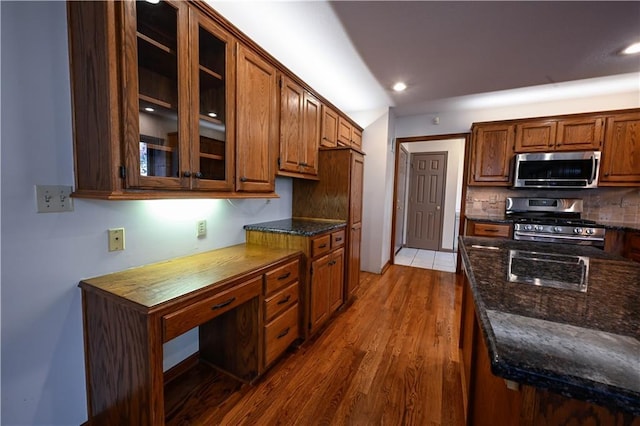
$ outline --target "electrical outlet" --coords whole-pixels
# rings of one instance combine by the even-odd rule
[[[73,211],[73,199],[71,198],[72,186],[52,185],[35,185],[36,195],[37,213],[66,212]]]
[[[206,235],[207,230],[206,229],[206,220],[199,220],[197,223],[197,237],[200,238],[204,238]]]
[[[109,251],[119,251],[125,249],[125,229],[123,228],[108,229],[108,243]]]

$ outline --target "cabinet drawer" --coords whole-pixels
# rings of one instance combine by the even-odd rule
[[[268,295],[273,292],[294,281],[297,281],[299,277],[299,261],[295,260],[271,271],[265,274],[265,294]]]
[[[480,223],[474,223],[474,235],[477,236],[499,237],[510,238],[511,236],[511,232],[512,226],[504,224]]]
[[[328,234],[314,239],[311,242],[312,247],[311,248],[311,256],[316,257],[325,253],[329,251],[331,247],[330,248],[331,239],[331,235]]]
[[[196,302],[182,309],[166,315],[162,317],[163,327],[163,342],[170,340],[189,330],[206,322],[221,314],[226,312],[238,306],[252,298],[259,296],[261,290],[262,276],[258,276],[248,281],[222,292],[198,302]]]
[[[268,322],[284,311],[290,306],[298,301],[299,289],[299,285],[297,281],[295,283],[274,294],[274,295],[265,299],[265,322]]]
[[[299,321],[298,310],[299,304],[295,304],[269,324],[265,326],[265,366],[270,364],[294,341],[299,337]]]
[[[345,232],[346,231],[342,230],[341,231],[337,231],[332,233],[331,236],[331,249],[336,248],[341,246],[344,245],[345,237]]]

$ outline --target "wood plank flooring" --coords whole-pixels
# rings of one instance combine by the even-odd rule
[[[320,335],[286,356],[256,384],[245,389],[245,395],[220,419],[211,419],[212,423],[263,425],[463,425],[463,412],[458,357],[458,327],[462,280],[452,273],[393,265],[382,276],[363,272],[356,302],[336,317]]]

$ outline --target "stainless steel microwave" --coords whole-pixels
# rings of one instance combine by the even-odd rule
[[[560,188],[564,189],[591,188],[596,188],[598,182],[601,152],[597,151],[583,151],[579,152],[524,153],[515,155],[514,182],[514,188]]]

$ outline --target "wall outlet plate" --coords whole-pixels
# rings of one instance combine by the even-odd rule
[[[197,236],[198,238],[202,238],[206,237],[207,230],[206,227],[206,220],[199,220],[197,223]]]
[[[108,230],[108,248],[110,252],[115,251],[120,251],[125,249],[125,232],[124,228],[114,228]]]
[[[74,210],[73,203],[73,199],[71,198],[72,186],[56,185],[35,185],[37,213],[69,212]]]

